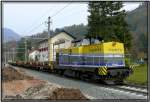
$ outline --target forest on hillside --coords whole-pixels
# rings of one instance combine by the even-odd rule
[[[148,10],[147,10],[148,8],[147,3],[144,3],[141,5],[136,9],[132,11],[127,14],[126,20],[129,26],[129,28],[132,34],[133,39],[132,42],[132,53],[134,56],[138,56],[139,58],[142,57],[147,57],[148,41],[148,31],[147,33],[148,25],[148,18],[146,17],[148,17],[147,13],[148,15]]]

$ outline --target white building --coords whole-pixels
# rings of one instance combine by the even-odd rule
[[[52,36],[50,40],[49,38],[49,58],[51,62],[55,61],[56,59],[56,50],[59,49],[64,48],[68,48],[72,46],[72,41],[76,38],[67,32],[63,30],[63,31],[60,32]]]
[[[48,60],[48,39],[45,39],[39,42],[38,43],[39,48],[38,46],[39,53],[39,60],[38,58],[39,62],[47,62]]]
[[[52,35],[51,38],[42,40],[43,41],[38,42],[38,44],[39,48],[38,46],[39,53],[39,57],[40,55],[39,60],[40,62],[44,62],[48,61],[52,62],[56,60],[56,50],[59,49],[64,48],[68,48],[72,46],[72,41],[76,38],[67,32],[65,31],[59,31],[61,32]]]
[[[38,61],[39,55],[39,51],[37,50],[33,50],[35,51],[31,51],[29,54],[29,61]]]

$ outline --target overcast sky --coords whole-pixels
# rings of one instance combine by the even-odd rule
[[[87,16],[90,14],[87,12],[88,6],[89,5],[85,2],[74,3],[64,2],[63,3],[61,2],[53,3],[55,2],[39,3],[33,3],[35,2],[29,3],[17,3],[13,2],[15,3],[4,3],[3,6],[3,27],[12,29],[13,30],[19,34],[23,36],[27,35],[31,35],[36,33],[41,32],[44,30],[47,30],[47,26],[45,22],[46,21],[47,21],[48,16],[50,16],[55,15],[52,17],[52,21],[51,28],[53,31],[55,28],[59,28],[75,24],[79,24],[84,23],[82,24],[87,24]],[[124,5],[123,9],[130,11],[138,7],[140,3],[138,2],[126,2]],[[41,27],[40,25],[41,23]]]

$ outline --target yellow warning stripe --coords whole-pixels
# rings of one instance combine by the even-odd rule
[[[107,68],[103,68],[103,70],[106,74],[107,72]]]
[[[101,70],[101,75],[105,75],[105,72],[102,67],[101,69],[100,72]]]
[[[105,75],[106,72],[103,70],[100,71],[104,74],[102,75]]]
[[[105,73],[103,70],[99,70],[99,74],[102,75],[106,74]]]
[[[107,67],[105,66],[98,68],[98,74],[101,75],[106,75],[107,73]]]
[[[130,65],[129,68],[133,69],[134,67],[134,65]]]

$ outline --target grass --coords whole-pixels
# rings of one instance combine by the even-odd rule
[[[137,66],[134,68],[133,69],[133,74],[129,76],[126,80],[129,84],[130,83],[142,85],[147,85],[147,81],[148,83],[147,78],[147,70],[148,72],[147,64],[142,64],[144,65]]]

